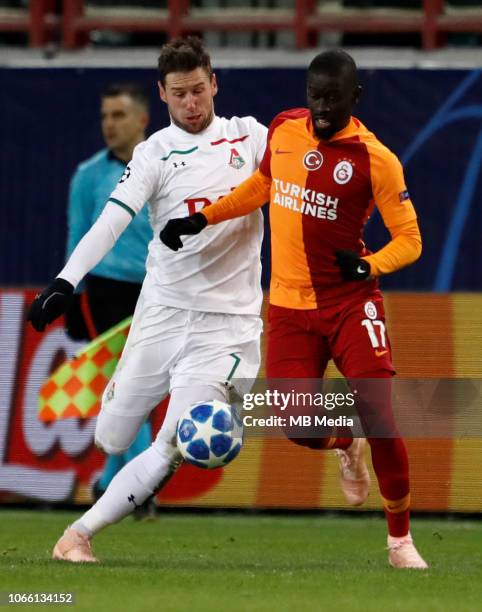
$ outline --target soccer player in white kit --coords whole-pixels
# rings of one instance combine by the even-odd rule
[[[189,241],[181,252],[174,253],[159,241],[159,232],[169,218],[186,216],[200,210],[227,193],[252,174],[262,159],[266,143],[267,129],[251,117],[225,119],[215,116],[213,100],[218,88],[209,57],[197,38],[173,40],[162,47],[159,59],[159,95],[168,107],[172,123],[137,146],[132,159],[97,221],[80,242],[60,274],[35,300],[28,315],[32,325],[39,331],[65,311],[75,287],[89,270],[100,260],[147,201],[154,234],[146,263],[147,272],[124,351],[114,374],[104,393],[95,433],[96,444],[109,454],[122,453],[130,446],[139,428],[155,406],[170,392],[170,401],[164,422],[152,446],[129,463],[118,473],[97,503],[67,529],[54,547],[53,558],[74,562],[96,562],[90,543],[91,538],[103,528],[124,518],[163,485],[182,461],[175,440],[176,425],[181,413],[193,403],[210,399],[227,400],[232,378],[254,380],[259,367],[262,324],[259,314],[262,300],[260,250],[264,221],[260,211],[211,227]]]

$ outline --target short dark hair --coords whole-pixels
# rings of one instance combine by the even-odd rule
[[[146,92],[142,87],[135,83],[127,83],[114,83],[107,86],[101,93],[101,100],[108,98],[126,95],[149,111],[149,99]]]
[[[212,74],[211,60],[208,53],[204,48],[201,40],[195,36],[189,36],[185,38],[176,38],[163,46],[158,59],[159,79],[164,86],[167,74],[174,72],[190,72],[200,67],[204,69],[210,78]]]
[[[332,49],[320,53],[313,59],[308,68],[308,76],[322,73],[331,76],[336,76],[344,71],[353,78],[354,85],[358,85],[357,67],[353,57],[341,49]]]

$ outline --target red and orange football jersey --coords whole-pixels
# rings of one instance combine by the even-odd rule
[[[269,199],[272,259],[270,302],[275,305],[300,309],[310,309],[333,303],[354,293],[375,289],[377,281],[372,279],[363,283],[343,281],[335,259],[335,252],[340,249],[353,250],[368,260],[375,276],[406,264],[416,258],[410,251],[419,249],[420,241],[415,212],[407,191],[401,164],[396,156],[375,137],[360,121],[353,117],[347,126],[327,141],[319,140],[314,133],[308,109],[294,109],[280,114],[271,122],[265,154],[258,172],[227,197],[202,212],[211,224],[249,212]],[[392,242],[375,255],[370,255],[362,240],[363,228],[376,204],[392,236]]]

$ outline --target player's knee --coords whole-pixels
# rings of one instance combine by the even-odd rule
[[[136,432],[124,426],[121,420],[105,412],[101,412],[98,417],[97,422],[94,441],[96,446],[105,453],[109,455],[120,455],[127,451],[135,438]]]
[[[104,436],[103,432],[97,432],[96,430],[94,441],[97,448],[103,452],[108,455],[120,455],[127,451],[129,444],[125,447],[119,447],[114,444],[112,440],[110,440],[108,436]]]

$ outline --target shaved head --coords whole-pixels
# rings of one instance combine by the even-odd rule
[[[337,77],[341,76],[345,77],[348,85],[354,87],[358,86],[358,79],[356,63],[350,55],[341,49],[333,49],[318,54],[311,62],[308,69],[308,80],[312,76],[323,74],[332,77]]]

